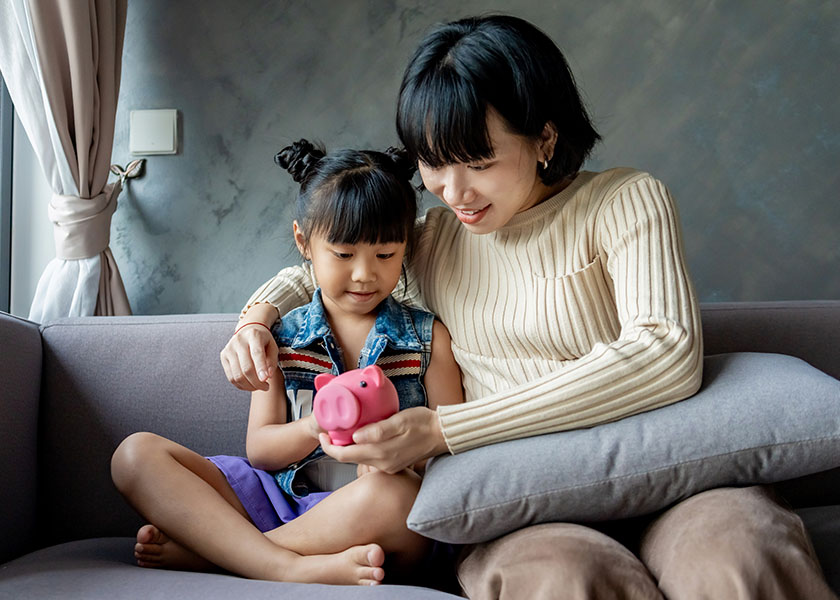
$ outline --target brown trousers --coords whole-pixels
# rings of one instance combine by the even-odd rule
[[[825,581],[804,526],[797,515],[779,505],[765,487],[717,489],[701,493],[674,506],[643,526],[629,539],[625,530],[618,535],[627,545],[596,529],[574,524],[552,523],[528,527],[487,543],[470,546],[462,553],[458,568],[458,578],[466,596],[472,600],[513,599],[628,600],[838,600]]]

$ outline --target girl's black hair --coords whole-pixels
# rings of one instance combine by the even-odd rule
[[[511,133],[537,140],[547,123],[553,123],[559,135],[547,169],[538,168],[543,183],[551,184],[577,172],[600,137],[591,123],[565,58],[555,43],[543,32],[525,20],[513,16],[491,15],[465,19],[441,25],[431,31],[420,44],[405,71],[398,100],[397,127],[399,137],[411,156],[433,167],[459,162],[472,162],[493,157],[493,150],[487,129],[487,113],[491,107],[502,117]]]
[[[288,171],[300,186],[296,204],[296,219],[307,239],[316,234],[324,235],[329,243],[339,244],[407,242],[407,257],[414,246],[414,227],[417,211],[417,192],[410,182],[417,168],[405,150],[390,148],[384,152],[347,149],[327,153],[323,147],[302,139],[276,153],[274,161],[277,165]]]

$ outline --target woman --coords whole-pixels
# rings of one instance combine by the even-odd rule
[[[701,382],[702,347],[699,311],[686,269],[677,214],[666,188],[650,175],[626,168],[591,174],[579,169],[599,137],[590,122],[562,53],[547,36],[525,21],[513,17],[491,16],[448,23],[431,32],[421,43],[406,69],[399,96],[397,126],[400,139],[418,163],[424,186],[447,206],[431,208],[420,225],[420,240],[408,273],[418,299],[441,318],[451,333],[454,356],[462,370],[466,404],[430,410],[419,406],[357,432],[353,447],[323,446],[337,460],[364,463],[392,473],[425,457],[522,437],[599,424],[676,402],[695,393]],[[799,519],[773,501],[763,487],[707,491],[672,508],[635,536],[613,535],[578,525],[557,523],[530,527],[464,551],[458,569],[460,583],[470,598],[517,598],[562,597],[715,598],[831,598]],[[307,301],[315,286],[307,268],[293,267],[282,271],[252,296],[241,321],[258,323],[239,329],[220,356],[229,379],[241,389],[261,389],[272,372],[277,352],[264,327],[292,308]]]

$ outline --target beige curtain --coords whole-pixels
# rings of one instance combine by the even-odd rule
[[[53,190],[48,212],[54,224],[56,255],[41,277],[30,314],[31,319],[41,323],[64,316],[131,314],[130,308],[117,265],[109,248],[111,216],[116,208],[121,183],[107,183],[112,149],[126,16],[126,0],[0,0],[0,67],[17,112]]]

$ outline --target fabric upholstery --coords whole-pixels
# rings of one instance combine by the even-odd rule
[[[0,362],[0,457],[0,547],[0,563],[31,548],[34,539],[36,495],[36,479],[33,475],[37,467],[37,428],[41,365],[41,338],[36,324],[0,312],[0,339],[3,347]]]
[[[140,521],[115,490],[110,477],[110,458],[115,448],[126,436],[137,431],[150,431],[174,440],[202,454],[243,454],[250,396],[227,383],[217,357],[234,328],[234,316],[194,315],[190,316],[85,318],[60,320],[43,328],[44,360],[41,431],[41,481],[49,482],[42,492],[40,510],[45,543],[112,535],[133,535]]]
[[[777,354],[737,353],[706,357],[703,388],[696,395],[681,402],[606,425],[495,444],[458,455],[439,457],[430,464],[408,522],[411,529],[444,542],[471,543],[489,540],[526,525],[551,521],[591,522],[633,517],[656,511],[698,492],[720,486],[770,483],[840,466],[840,382],[796,358]]]
[[[704,351],[706,355],[746,351],[750,352],[777,353],[796,356],[834,377],[840,380],[840,301],[836,300],[814,301],[711,303],[701,305],[704,340]]]
[[[388,585],[372,587],[287,583],[250,580],[224,574],[209,574],[138,568],[132,561],[132,538],[107,538],[70,542],[39,551],[2,566],[0,570],[0,599],[87,600],[96,598],[130,600],[164,599],[169,600],[206,600],[210,598],[246,598],[250,600],[301,600],[306,599],[329,600],[393,600],[442,600],[458,598],[453,595],[426,588]]]

